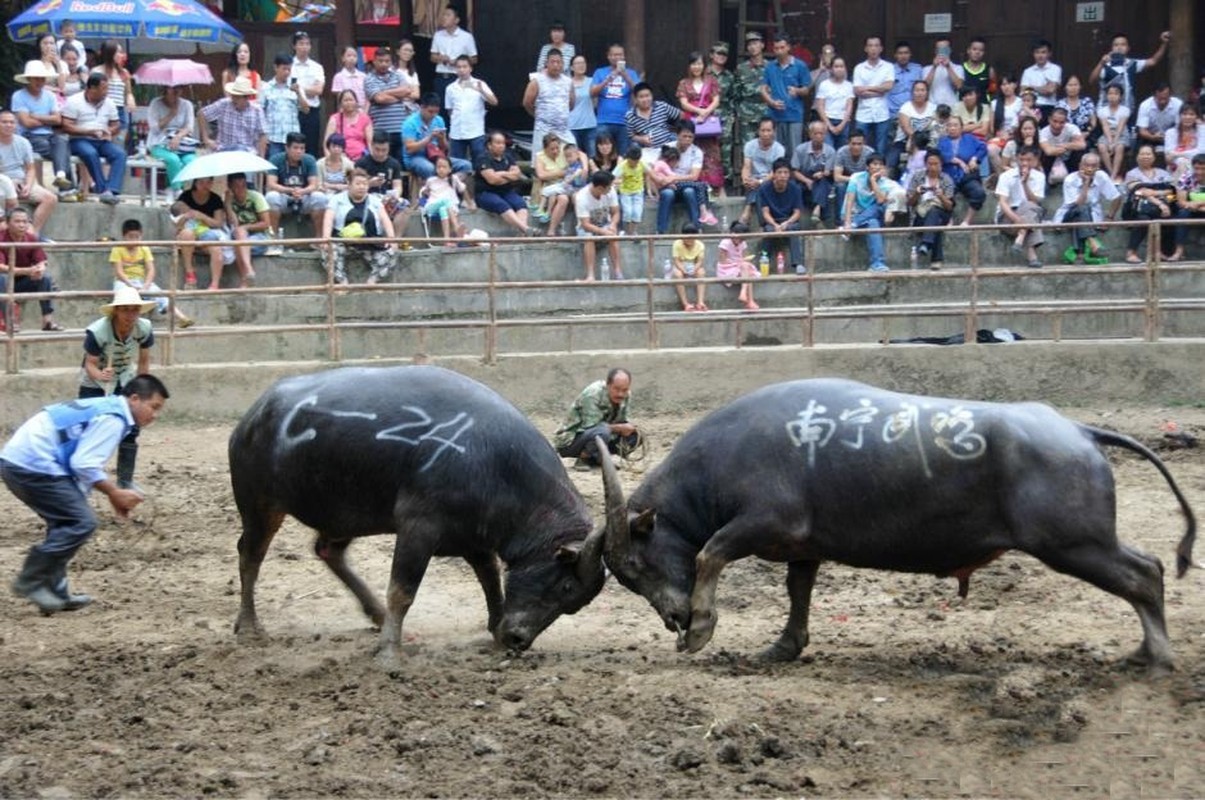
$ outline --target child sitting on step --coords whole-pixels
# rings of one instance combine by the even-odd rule
[[[460,200],[466,189],[465,185],[459,176],[453,173],[450,158],[441,154],[435,160],[436,174],[427,179],[420,193],[425,200],[423,212],[429,220],[439,219],[446,247],[455,247],[456,243],[450,240],[464,236],[465,228],[459,221],[458,215]]]

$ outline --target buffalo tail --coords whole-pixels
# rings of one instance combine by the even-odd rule
[[[1099,444],[1119,447],[1137,453],[1152,463],[1164,477],[1180,504],[1187,521],[1187,530],[1177,546],[1177,577],[1183,577],[1192,563],[1192,551],[1196,535],[1196,522],[1195,515],[1174,479],[1160,458],[1152,451],[1133,438],[1116,432],[1081,424],[1082,428]]]

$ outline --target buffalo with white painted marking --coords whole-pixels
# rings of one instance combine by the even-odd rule
[[[710,640],[716,623],[715,594],[720,573],[728,562],[750,556],[788,563],[789,619],[779,639],[763,655],[774,660],[794,660],[807,644],[810,596],[820,563],[832,560],[852,566],[957,577],[965,597],[971,572],[1011,549],[1029,553],[1056,570],[1083,579],[1133,604],[1145,635],[1131,659],[1157,670],[1170,669],[1173,661],[1163,613],[1163,568],[1159,560],[1120,543],[1116,537],[1114,477],[1100,445],[1123,447],[1149,460],[1166,480],[1187,518],[1187,530],[1177,548],[1177,572],[1181,577],[1190,565],[1196,522],[1188,502],[1157,455],[1129,437],[1071,421],[1043,404],[999,404],[900,394],[845,380],[821,379],[775,384],[742,397],[693,426],[625,503],[613,463],[604,459],[607,523],[604,561],[621,583],[649,600],[669,629],[679,631],[679,649],[696,652]]]
[[[365,613],[382,628],[380,654],[385,662],[396,662],[402,623],[432,556],[461,556],[473,567],[484,591],[488,610],[488,628],[500,645],[523,650],[560,614],[576,612],[600,591],[605,577],[601,560],[602,530],[594,531],[588,509],[550,444],[516,408],[488,387],[456,373],[428,365],[382,369],[344,368],[281,380],[250,408],[229,438],[231,483],[244,530],[238,544],[242,598],[235,631],[243,636],[263,636],[254,605],[254,587],[269,544],[287,514],[317,531],[316,553],[359,600]],[[397,534],[387,601],[384,606],[345,563],[345,551],[355,537],[392,532]],[[504,595],[498,559],[507,564]]]

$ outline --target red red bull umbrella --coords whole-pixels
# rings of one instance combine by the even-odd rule
[[[229,50],[242,40],[242,36],[236,29],[197,0],[40,0],[7,23],[9,37],[18,42],[35,43],[39,37],[47,33],[60,34],[61,23],[65,20],[74,21],[79,39],[124,39],[139,43],[138,51],[154,51],[157,43],[182,43],[190,48],[199,44],[205,51]]]

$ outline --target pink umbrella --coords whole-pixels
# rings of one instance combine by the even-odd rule
[[[215,81],[207,65],[187,59],[160,59],[142,64],[136,71],[134,76],[138,84],[176,87],[186,85],[210,85]]]

